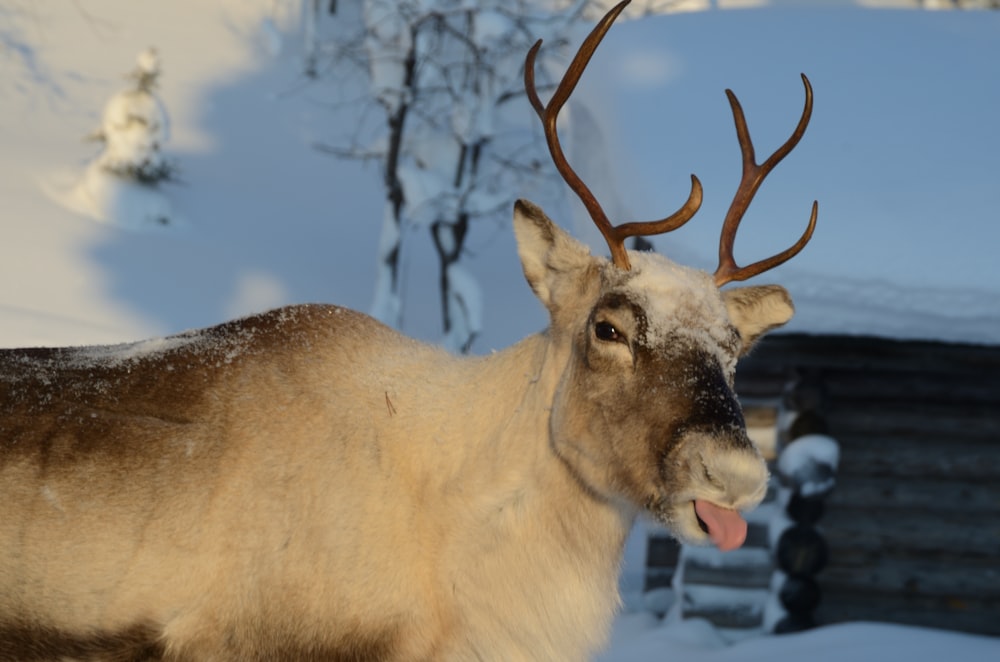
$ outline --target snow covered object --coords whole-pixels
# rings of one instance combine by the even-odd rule
[[[114,94],[104,107],[100,128],[87,138],[103,143],[102,151],[88,166],[69,203],[74,208],[100,221],[134,229],[176,224],[175,214],[169,201],[158,186],[162,182],[176,179],[177,166],[162,153],[161,148],[169,138],[169,121],[165,106],[156,92],[161,66],[157,51],[150,47],[138,55],[135,69],[128,76],[134,84]]]
[[[833,438],[825,435],[813,434],[797,438],[783,450],[778,460],[778,471],[787,483],[793,488],[794,492],[806,497],[820,498],[825,496],[834,488],[836,471],[839,463],[839,446]]]
[[[544,154],[525,125],[520,86],[522,55],[538,35],[555,44],[565,41],[574,24],[583,20],[584,1],[542,11],[529,0],[483,0],[477,3],[431,2],[424,0],[366,0],[360,4],[362,37],[358,38],[371,96],[385,121],[352,135],[353,148],[331,150],[349,158],[377,158],[381,163],[386,195],[376,265],[375,293],[370,311],[378,320],[398,328],[402,325],[404,263],[412,230],[429,231],[440,263],[439,283],[444,347],[466,353],[482,330],[482,288],[462,262],[469,253],[466,242],[473,234],[471,227],[487,219],[501,220],[508,212],[512,191],[537,186]]]
[[[104,148],[97,160],[98,165],[105,170],[120,177],[150,184],[173,178],[177,168],[161,153],[161,146],[169,140],[169,121],[165,106],[155,92],[161,70],[160,60],[157,51],[152,47],[141,52],[137,58],[136,67],[128,76],[134,81],[134,85],[115,94],[107,103],[102,114],[101,128],[91,137],[104,143]]]

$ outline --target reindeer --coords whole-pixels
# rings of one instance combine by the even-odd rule
[[[0,660],[226,661],[231,660],[579,660],[601,648],[618,604],[616,581],[624,541],[636,516],[644,511],[684,541],[737,548],[747,532],[740,512],[754,507],[764,495],[768,470],[748,436],[733,388],[734,365],[762,333],[789,320],[794,308],[779,285],[719,289],[765,271],[797,254],[813,234],[816,204],[803,237],[783,253],[741,268],[732,259],[736,228],[762,180],[799,141],[809,120],[813,96],[807,78],[805,110],[791,138],[758,166],[742,110],[728,91],[743,155],[743,177],[723,225],[719,266],[713,275],[623,247],[626,237],[668,232],[693,217],[703,194],[695,176],[685,205],[661,221],[613,226],[560,150],[555,119],[623,3],[611,11],[586,39],[547,106],[540,103],[532,77],[538,42],[526,57],[525,84],[558,170],[586,206],[608,242],[611,260],[593,256],[529,202],[516,202],[513,222],[525,278],[551,316],[548,329],[488,357],[459,358],[401,335],[360,313],[330,305],[293,306],[162,339],[109,347],[14,349],[0,354]]]

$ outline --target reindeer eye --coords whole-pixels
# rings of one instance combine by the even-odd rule
[[[603,341],[614,342],[625,342],[625,336],[619,332],[614,325],[608,322],[598,322],[595,326],[595,334],[597,338]]]

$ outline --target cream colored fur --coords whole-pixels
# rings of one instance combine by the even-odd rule
[[[359,313],[326,305],[293,307],[149,345],[0,355],[0,661],[6,645],[67,647],[63,657],[84,657],[85,643],[131,631],[153,633],[148,658],[205,662],[248,659],[523,660],[583,660],[602,647],[618,604],[617,575],[624,540],[638,511],[646,507],[686,541],[705,542],[690,504],[696,497],[734,508],[752,508],[762,496],[767,471],[739,425],[726,421],[685,436],[680,425],[696,411],[699,384],[731,384],[734,360],[761,332],[787,320],[792,308],[781,288],[747,288],[720,295],[707,275],[636,254],[634,275],[592,256],[527,202],[515,210],[515,225],[525,276],[553,317],[550,329],[488,358],[457,358],[402,336]],[[594,338],[593,323],[611,317],[629,342],[611,344]],[[675,357],[701,375],[688,390],[674,374]],[[674,297],[668,306],[647,304],[661,296]]]

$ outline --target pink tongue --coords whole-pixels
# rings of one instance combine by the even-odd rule
[[[747,524],[737,511],[723,508],[709,502],[701,500],[695,500],[694,505],[696,513],[707,527],[710,539],[721,551],[730,551],[738,548],[744,543],[747,533]]]

